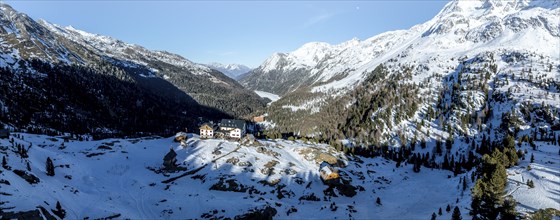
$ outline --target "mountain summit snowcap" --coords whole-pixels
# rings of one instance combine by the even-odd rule
[[[214,62],[210,63],[209,62],[206,66],[211,67],[209,68],[215,69],[223,73],[229,77],[233,79],[237,79],[242,75],[250,71],[252,69],[251,68],[241,64],[225,64]]]
[[[554,0],[455,0],[448,3],[440,12],[437,17],[459,13],[465,16],[469,15],[475,18],[486,15],[499,16],[506,16],[507,14],[530,8],[539,7],[547,9],[554,9],[560,7],[560,1]]]
[[[361,41],[354,39],[335,45],[317,42],[308,43],[293,52],[285,53],[275,53],[255,69],[240,80],[247,88],[283,95],[304,86],[323,84],[317,91],[325,91],[331,89],[349,88],[362,79],[363,73],[371,71],[378,65],[391,59],[403,60],[416,59],[420,60],[409,60],[413,63],[424,62],[426,58],[439,56],[454,57],[469,56],[483,51],[514,50],[527,50],[553,57],[558,57],[558,48],[560,33],[560,23],[558,19],[560,12],[560,2],[547,0],[456,0],[447,3],[439,13],[428,21],[414,26],[407,30],[389,31]]]

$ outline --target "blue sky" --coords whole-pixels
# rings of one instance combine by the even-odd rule
[[[124,1],[5,1],[17,10],[37,19],[41,18],[53,23],[65,26],[71,25],[75,28],[94,33],[111,36],[126,42],[138,44],[153,50],[164,50],[179,54],[193,61],[201,63],[215,62],[244,64],[255,68],[274,52],[290,52],[309,42],[318,41],[336,44],[349,40],[355,37],[362,40],[387,31],[410,28],[412,26],[429,20],[441,10],[447,1],[285,1]]]

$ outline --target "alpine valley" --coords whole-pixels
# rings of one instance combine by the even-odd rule
[[[0,5],[0,36],[2,40],[0,51],[0,66],[2,70],[0,102],[1,110],[0,117],[4,123],[30,130],[54,130],[78,133],[110,133],[126,135],[132,135],[141,133],[170,134],[186,127],[194,129],[197,117],[203,117],[219,119],[225,117],[242,117],[264,107],[265,101],[255,94],[220,72],[190,61],[178,55],[163,51],[151,51],[139,46],[126,43],[110,37],[87,33],[70,27],[61,27],[42,20],[37,22],[26,15],[15,11],[9,5],[4,4]]]
[[[14,219],[379,219],[560,219],[560,19],[560,2],[553,0],[452,0],[433,19],[405,30],[390,31],[364,40],[355,39],[336,45],[313,41],[292,52],[274,54],[253,70],[240,65],[198,64],[170,52],[150,50],[112,38],[33,19],[0,2],[0,124],[6,128],[0,130],[0,218]],[[238,139],[208,138],[201,129],[216,129],[210,121],[228,118],[249,119],[261,115],[257,123],[247,123],[250,135]]]

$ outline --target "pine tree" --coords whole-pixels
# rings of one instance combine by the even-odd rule
[[[381,200],[379,197],[377,197],[376,202],[377,205],[382,205]]]
[[[441,156],[442,154],[442,145],[441,141],[437,140],[436,141],[436,153]]]
[[[460,208],[459,210],[458,206],[456,206],[453,211],[452,216],[452,220],[462,220],[462,215],[461,217]]]
[[[463,178],[462,185],[463,183],[462,188],[464,192],[468,187],[467,179],[468,178],[464,177]]]
[[[451,210],[451,208],[449,204],[448,204],[446,208],[446,212],[449,213]]]
[[[2,159],[2,166],[4,169],[8,169],[7,160],[5,156],[3,156]]]
[[[446,147],[447,151],[450,151],[452,148],[452,146],[454,142],[453,137],[451,137],[447,139],[446,142]]]
[[[481,178],[477,180],[472,191],[471,216],[472,214],[474,218],[489,219],[496,219],[499,213],[499,208],[503,201],[503,197],[505,193],[505,188],[507,181],[507,176],[505,167],[501,162],[501,153],[497,153],[490,156],[485,154],[482,159],[482,164],[478,171]]]
[[[515,141],[513,137],[509,135],[507,135],[502,141],[503,150],[502,150],[504,154],[508,161],[508,163],[503,164],[508,168],[518,164],[519,157],[515,148]]]
[[[449,163],[448,156],[447,153],[444,157],[444,160],[442,164],[442,169],[448,170],[449,168]]]
[[[534,163],[534,154],[533,153],[531,154],[530,163]]]
[[[456,176],[461,173],[462,169],[461,171],[461,164],[458,162],[456,162],[453,170],[454,174],[454,176]]]
[[[441,216],[442,214],[442,208],[440,207],[438,211],[438,215]]]
[[[52,161],[49,156],[46,162],[46,170],[47,176],[53,176],[55,175],[54,166]]]
[[[64,219],[65,215],[66,215],[66,211],[64,209],[63,210],[59,201],[57,201],[56,205],[56,209],[54,210],[51,209],[53,213],[54,214],[60,218],[60,219]]]
[[[516,205],[516,201],[511,195],[506,197],[501,208],[500,215],[501,219],[517,219]]]
[[[435,212],[434,212],[431,217],[431,220],[436,220],[437,216]]]
[[[534,188],[535,186],[534,187],[534,182],[531,180],[527,180],[527,184],[530,188]]]

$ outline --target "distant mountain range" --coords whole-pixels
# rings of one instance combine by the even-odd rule
[[[251,69],[251,68],[241,64],[223,64],[214,62],[212,63],[206,64],[206,66],[219,71],[223,73],[229,77],[236,80],[238,79],[244,74],[248,73]]]
[[[16,11],[6,4],[0,4],[0,65],[11,78],[2,78],[4,92],[0,94],[0,104],[4,112],[0,116],[3,122],[11,126],[22,127],[48,127],[63,131],[72,128],[76,131],[105,131],[118,132],[123,130],[168,132],[177,127],[192,127],[197,117],[217,118],[228,117],[242,117],[265,106],[265,102],[253,92],[245,89],[239,84],[222,73],[174,54],[164,51],[152,51],[138,45],[129,44],[110,37],[89,33],[70,27],[63,27],[41,20],[37,22],[26,15]],[[78,84],[77,91],[63,93],[53,92],[52,85],[59,84],[66,80],[60,88],[71,88]],[[48,106],[47,103],[60,101],[60,106]],[[159,121],[161,126],[148,125],[150,121]],[[74,120],[88,122],[83,124],[69,122]],[[90,97],[91,101],[84,103],[83,97]],[[41,98],[45,99],[45,104],[36,101]],[[67,118],[66,122],[61,122],[60,118]],[[132,123],[142,121],[142,125]],[[119,94],[129,95],[121,98]],[[138,91],[131,95],[131,90]]]

